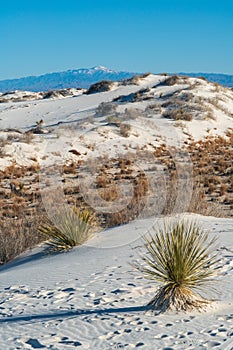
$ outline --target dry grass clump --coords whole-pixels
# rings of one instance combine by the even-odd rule
[[[72,162],[66,163],[63,167],[63,173],[66,174],[77,174],[77,169],[80,163],[74,161],[70,161]],[[70,152],[73,153],[75,152]]]
[[[193,222],[178,222],[180,221],[168,224],[166,222],[163,227],[153,228],[153,232],[144,238],[146,253],[142,258],[143,264],[139,263],[134,266],[147,278],[160,284],[161,285],[153,298],[148,304],[149,308],[159,313],[168,310],[183,311],[200,310],[205,308],[210,302],[195,291],[198,290],[208,290],[213,276],[216,275],[217,255],[214,251],[214,246],[216,241],[216,237],[210,238],[209,233],[205,232],[199,225]]]
[[[119,127],[119,126],[121,122],[121,118],[120,120],[119,116],[115,115],[109,115],[106,117],[106,121],[108,125],[113,125]]]
[[[178,120],[191,121],[193,119],[193,115],[184,110],[185,109],[179,108],[181,109],[176,109],[168,110],[162,113],[163,117],[171,119],[178,121]]]
[[[5,151],[5,147],[7,143],[6,139],[2,137],[0,139],[0,157],[5,157],[6,153]]]
[[[141,114],[140,110],[139,110],[135,108],[126,108],[123,113],[119,113],[115,112],[115,114],[113,109],[110,113],[110,109],[109,112],[106,116],[106,121],[109,125],[110,124],[117,126],[120,126],[120,124],[128,121],[137,119],[140,115]]]
[[[119,128],[120,134],[120,135],[124,137],[128,137],[130,136],[131,126],[130,124],[125,123],[121,123]]]
[[[122,119],[126,121],[129,120],[134,120],[138,118],[142,113],[143,112],[136,108],[134,108],[130,107],[132,108],[127,108],[125,109],[123,114]]]
[[[34,132],[27,132],[23,134],[19,137],[19,141],[25,143],[30,144],[34,138],[35,137],[33,133]]]
[[[37,244],[42,241],[41,236],[37,233],[36,229],[41,219],[40,215],[30,217],[24,216],[23,215],[19,218],[13,219],[10,218],[0,219],[0,264],[4,264],[8,262],[26,250],[33,247]]]
[[[10,144],[14,142],[30,143],[31,143],[34,138],[34,136],[32,132],[26,132],[24,133],[20,131],[17,130],[7,131],[7,136],[5,140],[5,144]]]

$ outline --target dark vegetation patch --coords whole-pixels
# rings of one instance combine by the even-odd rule
[[[106,80],[102,80],[104,81],[101,81],[91,85],[87,91],[85,92],[87,95],[97,93],[103,92],[110,91],[114,83],[114,82]]]
[[[176,75],[173,75],[168,77],[157,85],[156,85],[157,87],[162,86],[172,86],[176,84],[181,84],[179,83],[183,80],[182,79],[180,76]]]
[[[122,80],[121,83],[123,85],[138,85],[141,79],[143,79],[147,77],[151,74],[149,71],[148,73],[144,73],[140,75],[136,75],[130,78]]]
[[[149,100],[153,98],[152,96],[147,96],[147,93],[151,92],[149,88],[144,88],[146,89],[142,89],[134,93],[128,94],[130,95],[122,95],[114,99],[113,98],[113,102],[127,103],[131,103],[136,102]]]

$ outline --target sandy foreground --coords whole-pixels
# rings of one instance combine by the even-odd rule
[[[0,339],[1,349],[9,350],[22,349],[37,349],[41,348],[57,350],[78,348],[83,349],[200,349],[233,349],[233,242],[232,235],[233,219],[224,219],[185,214],[183,216],[197,220],[201,225],[219,237],[217,250],[221,259],[219,266],[219,274],[215,285],[216,291],[210,294],[216,300],[206,312],[181,313],[177,314],[173,312],[159,315],[152,315],[145,311],[144,305],[152,298],[157,286],[143,279],[138,273],[134,273],[130,263],[139,259],[142,243],[140,236],[146,233],[154,225],[158,225],[158,219],[154,218],[138,220],[128,224],[97,233],[87,244],[76,248],[69,252],[52,255],[44,255],[42,246],[24,254],[1,268],[0,305],[0,316],[1,330]]]

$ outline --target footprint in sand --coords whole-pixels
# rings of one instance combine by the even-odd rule
[[[35,349],[46,348],[46,346],[41,344],[38,340],[33,338],[29,338],[26,342],[25,340],[25,344],[26,344],[30,345],[32,349]]]

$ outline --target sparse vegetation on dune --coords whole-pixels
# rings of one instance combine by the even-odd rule
[[[126,153],[124,157],[114,158],[103,157],[98,159],[99,166],[96,175],[96,190],[89,196],[95,200],[96,195],[111,207],[120,198],[119,185],[122,181],[133,190],[124,194],[124,207],[118,210],[107,212],[96,212],[96,218],[102,227],[109,227],[126,223],[136,218],[140,215],[147,216],[172,214],[177,209],[176,201],[179,190],[179,176],[183,175],[177,172],[176,165],[165,144],[160,146],[149,145],[153,150],[149,151],[141,150]],[[7,239],[2,240],[2,251],[1,262],[4,263],[34,244],[44,239],[36,233],[38,223],[46,214],[43,207],[39,190],[39,165],[36,163],[28,167],[20,166],[13,164],[0,172],[1,186],[0,196],[1,208],[1,226],[2,238],[6,233],[6,227],[10,227]],[[225,216],[231,217],[233,208],[232,167],[232,130],[228,130],[226,137],[208,137],[198,142],[190,140],[186,145],[193,167],[193,186],[192,196],[188,211],[204,215]],[[91,209],[91,202],[87,205],[76,180],[85,176],[85,162],[78,159],[65,165],[62,170],[63,187],[66,200],[71,206],[75,205],[83,209]],[[157,170],[157,166],[154,162],[164,166],[161,176],[166,176],[166,187],[158,193],[151,193],[150,179]],[[141,173],[135,166],[137,157],[148,160],[148,169]],[[18,248],[14,250],[10,243],[14,240],[18,241],[14,243]],[[18,235],[14,233],[17,223],[20,231]],[[187,194],[184,190],[184,201]]]
[[[148,72],[140,75],[135,75],[131,78],[125,79],[120,82],[124,85],[132,85],[130,84],[137,85],[140,81],[140,80],[145,78],[149,76],[152,73]]]

